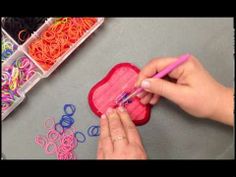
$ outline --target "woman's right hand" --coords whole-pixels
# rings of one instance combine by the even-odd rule
[[[178,58],[159,58],[155,59],[150,62],[143,68],[139,74],[136,84],[137,87],[140,86],[146,91],[138,95],[140,98],[142,103],[145,104],[149,103],[154,104],[158,102],[160,96],[162,96],[177,104],[177,105],[190,114],[197,117],[208,118],[230,125],[233,125],[233,89],[225,87],[212,78],[209,74],[195,57],[191,56],[188,61],[184,63],[177,68],[172,71],[168,76],[176,81],[172,82],[162,79],[151,78],[153,75],[162,70],[168,65],[174,62]]]

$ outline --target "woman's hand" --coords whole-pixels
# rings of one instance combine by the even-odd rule
[[[98,159],[146,159],[147,157],[140,138],[138,131],[135,126],[125,108],[124,107],[120,107],[116,109],[109,108],[106,114],[102,115],[100,120],[101,132],[99,139],[98,145],[97,156]]]
[[[168,76],[176,82],[171,82],[163,79],[149,78],[158,72],[162,70],[167,66],[177,60],[177,58],[159,58],[155,59],[150,62],[143,68],[139,74],[136,84],[137,87],[141,87],[146,91],[139,94],[138,96],[143,104],[155,104],[159,101],[159,96],[162,96],[177,104],[181,108],[185,111],[192,115],[197,117],[208,118],[230,125],[233,125],[233,89],[225,87],[212,78],[209,74],[195,57],[191,56],[188,61],[184,63],[177,68],[170,72]]]

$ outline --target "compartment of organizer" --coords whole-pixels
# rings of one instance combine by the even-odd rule
[[[36,61],[39,66],[43,69],[45,75],[49,75],[53,71],[54,71],[61,62],[65,60],[65,58],[85,39],[85,35],[95,30],[98,26],[98,18],[77,18],[70,17],[66,18],[55,18],[48,20],[46,24],[39,30],[35,33],[36,39],[28,41],[23,50],[27,50],[27,52],[32,59]]]
[[[41,26],[42,26],[47,19],[48,18],[36,17],[5,17],[1,19],[2,28],[20,45],[27,41],[27,39],[29,39],[33,32],[34,32]]]
[[[40,79],[40,75],[39,70],[35,65],[23,52],[18,50],[15,54],[14,57],[9,60],[8,63],[3,66],[2,71],[2,110],[3,112],[9,109],[11,109],[11,106],[14,106],[15,102],[33,87]]]
[[[17,50],[18,46],[15,42],[16,41],[14,41],[10,38],[8,34],[6,34],[2,29],[1,34],[1,46],[2,44],[1,48],[2,46],[1,57],[1,62],[2,64],[8,60],[15,52]]]
[[[2,120],[8,116],[24,99],[28,91],[42,78],[49,76],[88,36],[90,36],[103,22],[105,18],[41,18],[43,22],[35,26],[33,25],[27,28],[29,32],[21,31],[19,30],[24,30],[21,26],[26,27],[32,24],[30,17],[24,18],[25,20],[24,25],[18,25],[22,28],[12,32],[12,25],[8,24],[6,20],[8,17],[1,18],[2,28],[2,34],[9,38],[18,48],[7,57],[2,64]],[[51,35],[46,32],[50,27],[57,31],[57,32],[64,29],[65,31],[58,36],[61,38],[55,40],[55,37],[50,40]],[[39,41],[42,40],[51,46],[46,45],[42,45],[41,48],[35,45],[38,50],[34,51],[33,55],[29,51],[30,46],[34,43]],[[60,44],[60,51],[64,46],[64,51],[60,53],[56,58],[55,56],[55,61],[52,63],[48,59],[50,52],[55,53],[59,51],[56,44]],[[41,63],[37,59],[37,55],[42,56],[42,60],[45,60],[46,64],[51,64],[47,69],[43,68]],[[70,43],[65,43],[69,35],[62,35],[68,30],[70,30]],[[85,23],[85,28],[83,32],[81,32],[82,26],[75,23],[79,23],[78,21]],[[65,25],[72,19],[78,19],[73,21],[73,25],[65,27]],[[92,24],[89,22],[82,22],[86,19],[93,19],[94,23]],[[48,53],[44,53],[42,54],[41,49],[45,50],[46,47],[46,50],[51,49]],[[27,78],[23,71],[26,66]],[[26,40],[19,41],[18,37],[24,38]],[[11,18],[15,21],[23,18]],[[46,34],[46,39],[41,37]],[[77,34],[78,30],[81,33]],[[76,39],[76,34],[78,35]]]

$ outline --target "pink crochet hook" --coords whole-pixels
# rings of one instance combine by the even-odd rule
[[[190,56],[189,54],[185,54],[185,55],[180,56],[176,61],[165,68],[161,71],[154,75],[152,78],[162,78],[168,74],[173,70],[188,60]],[[120,107],[122,105],[130,99],[137,95],[139,93],[143,91],[144,90],[140,87],[136,89],[124,99],[119,103]]]

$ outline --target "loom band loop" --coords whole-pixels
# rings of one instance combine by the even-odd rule
[[[22,72],[33,71],[36,69],[35,65],[30,61],[28,61],[27,66],[26,64],[24,68],[18,68],[21,69]]]
[[[13,51],[9,49],[5,49],[7,50],[3,51],[2,56],[2,58],[6,59],[6,58],[10,57],[13,53]]]
[[[45,145],[45,153],[50,155],[56,153],[57,151],[57,147],[55,143],[50,141]],[[49,148],[52,147],[54,148]]]
[[[90,27],[91,29],[91,25],[88,20],[84,19],[83,22],[83,24],[86,30],[88,30]]]
[[[11,73],[13,68],[12,66],[6,66],[5,68],[4,66],[4,71]]]
[[[78,146],[78,142],[76,138],[75,138],[73,134],[73,140],[71,144],[72,149],[74,149]]]
[[[54,142],[58,139],[60,135],[56,130],[52,129],[48,132],[47,136],[50,141]]]
[[[53,59],[57,59],[60,55],[61,57],[61,50],[59,49],[50,49],[50,52],[49,50],[50,55],[52,58]]]
[[[70,128],[73,123],[74,123],[73,119],[70,119],[69,117],[67,118],[62,118],[60,122],[63,127],[66,128]]]
[[[2,40],[2,48],[7,47],[13,48],[13,44],[14,45],[9,39],[6,38]]]
[[[47,119],[44,123],[44,128],[49,129],[47,130],[54,129],[55,131],[55,118],[51,117]]]
[[[82,132],[78,131],[77,132],[76,131],[74,135],[77,140],[78,143],[84,143],[86,141],[86,137],[85,136]],[[79,135],[83,138],[78,138],[77,135]]]
[[[6,111],[10,106],[10,104],[8,103],[2,103],[2,112]]]
[[[44,63],[47,65],[53,65],[55,62],[51,60],[46,60]]]
[[[10,84],[14,82],[17,82],[18,80],[19,72],[17,70],[16,73],[12,73],[9,83]]]
[[[5,96],[3,100],[2,98],[2,103],[3,103],[11,105],[14,101],[14,100],[10,98],[5,98]]]
[[[7,50],[13,51],[11,50],[13,50],[13,46],[10,46],[5,44],[3,45],[2,46],[2,50],[3,52],[2,53]]]
[[[27,81],[28,80],[37,72],[35,70],[31,70],[27,72],[25,80]]]
[[[3,95],[2,98],[1,102],[2,101],[3,102],[7,102],[14,101],[14,98],[10,97],[12,96]]]
[[[61,126],[65,129],[66,129],[70,128],[73,124],[74,123],[74,119],[68,116],[64,115],[63,116],[60,121],[61,122],[59,122]]]
[[[47,138],[41,135],[37,135],[35,138],[35,143],[39,145],[43,148],[44,148],[47,143]]]
[[[31,63],[29,59],[28,58],[23,56],[23,57],[18,58],[15,62],[14,65],[20,69],[28,68],[29,67]]]
[[[64,132],[61,138],[64,138],[66,136],[73,136],[76,131],[74,127],[72,126],[69,128],[64,129]]]
[[[24,30],[19,31],[18,36],[18,38],[20,42],[25,42],[30,36],[30,34],[28,30],[26,29],[22,29]]]
[[[87,133],[90,137],[95,136],[99,136],[100,134],[100,126],[94,125],[92,126],[90,126],[87,131]]]
[[[71,20],[70,20],[72,25],[77,26],[79,25],[77,18],[71,18]]]
[[[60,24],[55,24],[52,26],[47,30],[52,31],[55,33],[61,33],[64,27],[64,25]]]
[[[61,138],[61,144],[64,146],[69,146],[73,145],[74,142],[72,141],[75,139],[73,134],[71,135],[65,136]]]
[[[10,101],[10,99],[6,99],[2,100],[2,107],[8,107],[12,105],[13,101]]]
[[[69,18],[67,17],[65,17],[61,19],[62,24],[63,23],[67,23]]]
[[[10,74],[8,72],[4,71],[3,70],[1,78],[2,84],[3,85],[5,84],[2,82],[6,82],[10,80]]]
[[[13,54],[13,51],[10,49],[4,49],[6,50],[2,50],[1,57],[5,59],[9,57]]]
[[[54,127],[57,132],[61,135],[64,133],[64,127],[62,127],[60,123],[56,123]]]
[[[69,160],[73,158],[72,152],[68,152],[64,154],[64,156],[65,160]]]
[[[77,34],[79,31],[77,27],[75,26],[70,26],[68,30],[68,35],[71,34]]]
[[[14,44],[9,40],[7,41],[3,41],[2,47],[5,48],[13,48]]]
[[[43,39],[46,41],[50,41],[54,39],[55,38],[55,34],[52,32],[47,30],[43,32],[42,35]]]
[[[70,160],[70,157],[72,160],[73,156],[72,154],[71,156],[72,152],[68,152],[66,153],[58,153],[57,155],[57,159],[60,160]]]
[[[19,91],[20,90],[16,89],[12,91],[14,96],[14,100],[16,97],[20,97]]]
[[[15,79],[14,81],[11,81],[9,85],[9,88],[14,91],[15,90],[16,90],[18,83]]]
[[[17,79],[19,74],[19,69],[15,67],[13,67],[12,74],[12,80]]]
[[[66,21],[63,21],[64,18],[59,18],[55,20],[53,24],[56,25],[63,24],[63,22],[66,23],[67,22],[67,18]]]
[[[71,147],[72,146],[67,146],[63,145],[61,148],[63,152],[64,153],[65,153],[69,152],[73,150]]]
[[[75,105],[71,104],[65,104],[64,107],[64,113],[69,116],[71,116],[75,113],[76,109]]]

